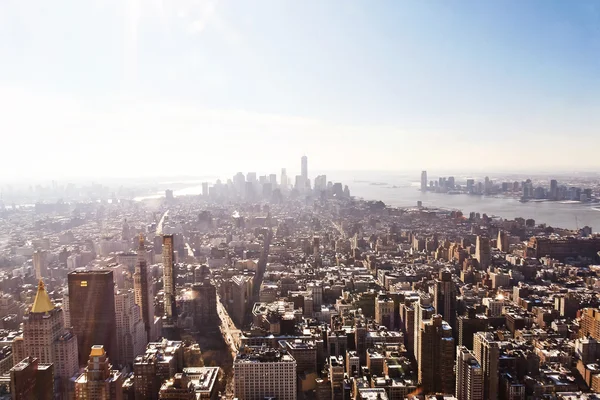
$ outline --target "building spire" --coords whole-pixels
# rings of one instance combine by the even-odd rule
[[[48,295],[45,289],[45,285],[41,279],[39,281],[37,293],[32,307],[30,312],[37,313],[44,313],[52,311],[55,308]]]

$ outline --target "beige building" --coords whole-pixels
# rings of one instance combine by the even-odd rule
[[[123,395],[122,384],[123,386],[123,375],[117,370],[111,370],[112,365],[109,363],[109,359],[102,345],[94,345],[91,350],[88,362],[84,372],[75,380],[75,400],[121,400]]]
[[[67,391],[67,381],[78,372],[78,354],[77,339],[71,330],[65,328],[62,309],[55,307],[50,299],[42,281],[40,280],[37,293],[31,310],[23,318],[23,336],[15,338],[13,342],[13,360],[15,365],[27,357],[34,357],[42,364],[54,364],[54,376],[60,379],[60,385],[56,389],[62,392]]]
[[[234,363],[234,397],[245,400],[262,400],[266,397],[274,397],[280,400],[295,400],[297,384],[296,369],[296,362],[290,355],[284,354],[274,349],[263,347],[252,347],[248,346],[236,356]]]
[[[115,355],[114,360],[117,365],[121,365],[132,364],[136,356],[143,353],[147,343],[146,334],[144,328],[144,324],[141,318],[139,306],[135,302],[134,290],[129,289],[127,290],[119,290],[115,295],[115,303],[117,334],[117,342],[118,354]]]
[[[472,353],[464,346],[458,346],[457,351],[456,364],[455,368],[456,372],[456,382],[455,395],[458,400],[484,400],[483,375],[483,371],[480,365]]]

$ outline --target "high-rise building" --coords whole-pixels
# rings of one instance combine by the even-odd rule
[[[205,278],[201,283],[192,286],[193,308],[193,316],[194,324],[198,330],[206,330],[218,326],[220,320],[218,314],[217,310],[216,289],[214,284],[212,284],[209,278]]]
[[[70,317],[74,332],[77,337],[79,358],[79,365],[86,365],[89,354],[89,349],[96,344],[102,344],[106,350],[108,354],[118,354],[116,317],[114,291],[113,270],[94,270],[92,271],[74,271],[68,274],[68,281],[70,309]]]
[[[550,189],[549,198],[552,200],[558,200],[559,198],[559,194],[558,196],[559,191],[558,184],[557,180],[553,179],[550,182]]]
[[[102,345],[92,346],[87,365],[84,372],[75,380],[75,400],[121,400],[123,397],[123,376],[119,370],[111,370],[112,366],[106,353]]]
[[[497,244],[497,248],[502,252],[508,252],[509,250],[509,237],[507,232],[502,230],[501,229],[498,233]]]
[[[152,288],[151,276],[148,272],[148,266],[145,257],[145,241],[143,235],[140,233],[138,252],[138,258],[134,275],[134,281],[135,303],[139,306],[146,333],[147,343],[154,339],[153,331],[154,323],[154,294]]]
[[[580,338],[585,338],[583,337],[589,336],[599,341],[600,341],[600,310],[596,308],[584,308],[581,313],[580,324],[580,328],[578,334]]]
[[[421,191],[423,192],[427,191],[428,184],[427,175],[427,170],[426,172],[425,170],[421,172]]]
[[[202,185],[202,196],[206,198],[207,197],[209,196],[209,183],[207,182],[203,182]]]
[[[54,372],[59,379],[57,391],[61,393],[68,392],[68,380],[75,375],[79,368],[77,338],[70,329],[65,329],[62,309],[54,306],[50,299],[42,281],[40,280],[36,296],[32,308],[23,318],[23,336],[16,338],[13,342],[13,360],[15,364],[28,357],[34,357],[40,364],[54,364]]]
[[[47,262],[47,252],[44,250],[36,250],[33,254],[33,264],[37,281],[48,277]]]
[[[134,376],[135,400],[157,400],[161,385],[164,381],[173,377],[177,372],[181,372],[183,368],[183,343],[180,341],[169,341],[165,339],[160,342],[153,342],[148,344],[144,353],[136,357],[133,368]]]
[[[54,400],[54,369],[52,364],[45,364],[39,363],[38,359],[33,357],[27,357],[15,365],[10,371],[10,391],[12,400]]]
[[[173,235],[163,235],[163,245],[162,249],[163,271],[164,301],[165,315],[169,321],[176,318],[175,301],[174,274],[174,248]]]
[[[177,373],[174,377],[162,384],[159,394],[159,399],[161,400],[165,399],[174,400],[195,400],[196,398],[195,387],[186,373]]]
[[[488,268],[490,264],[491,259],[490,242],[488,237],[478,235],[476,241],[476,248],[475,255],[477,260],[479,264],[479,268],[484,270]]]
[[[435,281],[434,292],[434,307],[437,313],[441,315],[444,320],[448,322],[453,329],[456,329],[456,319],[457,297],[457,293],[456,286],[452,279],[452,274],[450,270],[447,269],[440,271],[439,278]]]
[[[474,336],[473,354],[479,363],[483,371],[484,383],[484,399],[497,400],[498,398],[498,374],[499,352],[499,345],[494,339],[494,334],[487,332],[477,332]]]
[[[418,361],[420,345],[420,333],[421,325],[422,321],[429,319],[435,314],[435,309],[431,303],[431,298],[429,294],[421,293],[419,297],[419,301],[415,302],[414,321],[414,355],[416,360]]]
[[[281,188],[285,190],[286,189],[287,189],[289,184],[286,169],[284,168],[282,168],[281,173]]]
[[[455,368],[456,372],[456,386],[455,393],[457,400],[484,400],[483,375],[482,368],[472,353],[465,346],[458,346],[457,351],[456,364]]]
[[[147,343],[146,331],[141,316],[139,307],[135,302],[135,297],[133,289],[123,289],[115,293],[115,302],[118,352],[113,357],[116,365],[131,365],[137,355],[143,352]]]
[[[234,393],[235,397],[246,400],[262,400],[266,398],[275,398],[279,400],[295,400],[297,391],[296,362],[290,355],[284,354],[277,350],[260,347],[247,346],[238,353],[234,361]]]
[[[422,321],[419,333],[418,380],[422,387],[425,394],[436,393],[454,393],[455,378],[453,369],[454,365],[454,340],[452,336],[452,329],[446,321],[443,321],[441,315],[435,315],[430,319]]]
[[[307,156],[303,155],[301,159],[301,176],[304,182],[306,182],[308,179],[308,165]]]

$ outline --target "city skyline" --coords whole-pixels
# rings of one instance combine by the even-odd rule
[[[311,153],[313,169],[403,170],[410,166],[503,169],[521,168],[588,169],[599,167],[595,154],[599,122],[597,4],[591,1],[555,3],[536,1],[429,3],[383,2],[372,8],[358,2],[267,2],[258,6],[235,2],[118,2],[113,0],[104,2],[71,2],[70,7],[31,8],[4,2],[0,7],[0,53],[7,62],[0,64],[0,103],[4,111],[0,129],[5,134],[3,146],[21,150],[7,153],[0,161],[1,174],[60,179],[67,176],[138,176],[175,175],[190,170],[213,171],[263,169],[284,165],[300,153]],[[118,148],[158,154],[159,162],[143,162],[118,155]]]

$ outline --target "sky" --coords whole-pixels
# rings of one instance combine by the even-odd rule
[[[514,170],[592,170],[600,166],[600,3],[594,0],[415,1],[293,0],[234,1],[230,0],[66,0],[61,2],[6,0],[0,2],[0,152],[0,180],[39,178],[211,175],[240,171],[277,172],[285,166],[291,175],[300,172],[300,156],[307,154],[310,170],[365,170],[370,171],[441,170],[481,171]]]

